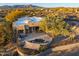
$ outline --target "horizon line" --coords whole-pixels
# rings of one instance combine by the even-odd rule
[[[52,8],[55,7],[69,7],[74,8],[72,7],[77,8],[79,7],[79,3],[0,3],[0,6],[5,6],[6,5],[10,6],[19,5],[32,5],[42,7]]]

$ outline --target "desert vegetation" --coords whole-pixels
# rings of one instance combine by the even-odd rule
[[[4,45],[11,43],[15,36],[14,35],[12,24],[12,23],[18,19],[19,18],[25,16],[30,16],[30,17],[34,16],[39,17],[43,17],[42,21],[40,23],[40,29],[44,31],[45,33],[50,34],[51,38],[52,36],[52,41],[53,43],[53,38],[57,37],[58,35],[62,35],[68,38],[68,40],[66,41],[61,41],[60,43],[52,45],[52,47],[60,45],[68,44],[69,43],[77,42],[79,41],[74,39],[76,35],[74,34],[70,34],[73,32],[72,27],[74,27],[65,22],[65,20],[71,20],[69,19],[74,20],[76,21],[77,20],[78,22],[79,18],[79,8],[68,8],[70,7],[66,8],[65,7],[51,8],[38,8],[40,7],[33,8],[31,5],[30,7],[20,8],[15,8],[1,9],[3,11],[0,11],[1,15],[0,18],[1,16],[0,27],[0,46],[6,46]],[[45,50],[44,47],[39,49],[41,50],[39,51],[44,51]],[[71,16],[75,18],[70,19],[72,18],[69,18]],[[15,38],[16,40],[18,39],[16,38]],[[37,54],[39,52],[38,50]],[[47,47],[46,48],[47,50]],[[33,53],[34,55],[34,52]]]

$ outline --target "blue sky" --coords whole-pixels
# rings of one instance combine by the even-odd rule
[[[25,3],[0,3],[0,5],[26,5],[30,4],[39,6],[44,7],[79,7],[79,3],[27,3],[29,4]]]

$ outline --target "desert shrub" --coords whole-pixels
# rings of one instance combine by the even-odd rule
[[[42,46],[39,48],[39,52],[41,52],[47,50],[48,47],[46,46]]]

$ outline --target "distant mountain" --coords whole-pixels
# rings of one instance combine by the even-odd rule
[[[14,6],[6,5],[2,5],[4,6],[0,6],[0,8],[25,8],[29,7],[36,8],[43,8],[43,7],[32,5],[12,5]]]
[[[0,6],[0,8],[11,8],[11,6],[7,5],[2,5],[4,6]]]

